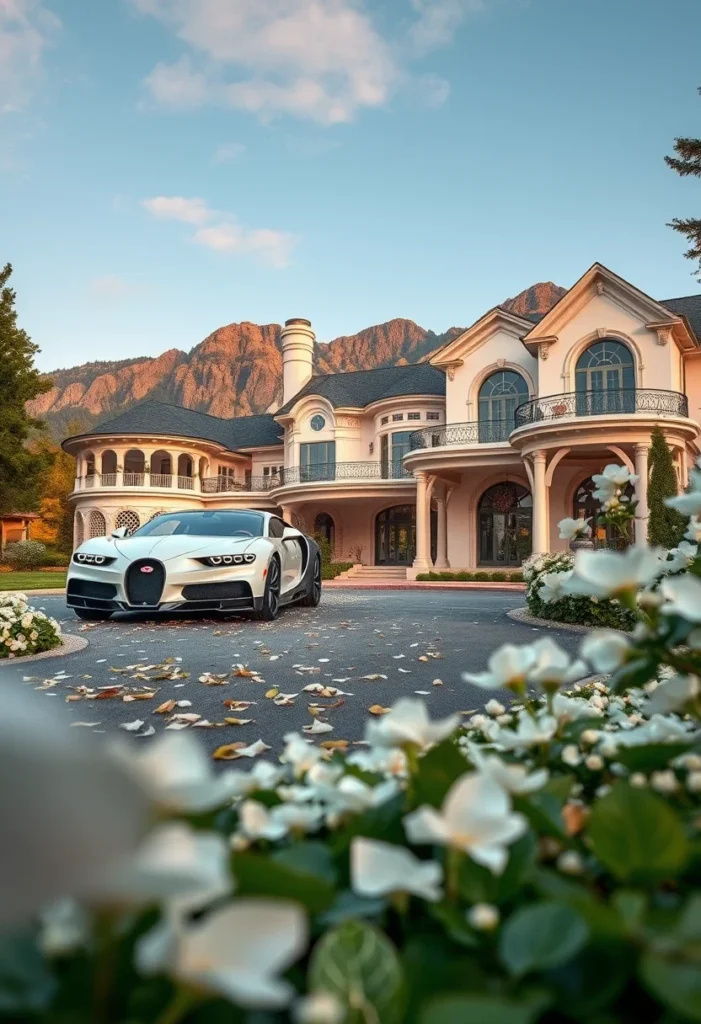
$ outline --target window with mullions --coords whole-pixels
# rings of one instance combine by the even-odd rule
[[[403,457],[410,451],[410,438],[413,431],[400,431],[389,434],[384,434],[381,438],[381,474],[384,479],[399,479],[406,475],[403,465]]]
[[[524,378],[517,372],[510,370],[503,370],[490,375],[483,383],[480,389],[478,405],[479,437],[480,442],[487,443],[507,440],[514,427],[514,416],[516,408],[528,400],[529,396],[528,386]]]
[[[597,415],[609,413],[635,412],[635,365],[632,353],[624,344],[613,339],[604,339],[594,343],[585,350],[577,361],[575,377],[577,415]]]
[[[307,482],[331,480],[335,479],[336,466],[335,449],[335,441],[326,442],[306,443],[300,445],[300,482]]]

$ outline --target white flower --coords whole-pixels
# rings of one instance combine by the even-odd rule
[[[498,689],[505,688],[518,692],[525,690],[528,674],[537,661],[537,654],[534,645],[526,645],[519,647],[512,644],[505,644],[490,656],[488,663],[488,671],[476,674],[466,673],[462,675],[463,680],[486,689]]]
[[[661,584],[660,589],[665,601],[661,609],[663,614],[680,616],[690,622],[701,623],[701,578],[691,574],[686,574],[671,578],[664,579]]]
[[[563,722],[567,722],[574,721],[580,718],[587,718],[595,716],[601,717],[601,711],[590,706],[589,701],[583,698],[571,697],[561,693],[556,693],[553,698],[552,703],[552,711],[557,720]]]
[[[502,749],[518,749],[534,745],[547,743],[551,740],[557,729],[557,719],[548,715],[542,715],[535,720],[530,714],[520,712],[516,731],[508,728],[500,730],[495,740]]]
[[[701,771],[693,771],[688,774],[686,781],[686,786],[689,792],[696,793],[701,792]]]
[[[573,744],[569,744],[563,748],[561,756],[564,763],[571,767],[575,767],[581,763],[582,757],[578,747]]]
[[[609,463],[605,468],[602,474],[594,474],[592,479],[597,489],[593,495],[602,501],[609,500],[629,484],[634,485],[639,478],[637,475],[631,474],[627,467]]]
[[[333,993],[323,992],[316,992],[300,999],[296,1002],[293,1011],[293,1017],[296,1024],[341,1024],[346,1018],[346,1009]]]
[[[580,659],[572,663],[569,655],[556,643],[548,637],[544,637],[531,646],[536,654],[536,662],[528,672],[528,684],[537,686],[546,691],[551,691],[580,679],[587,674],[587,667]]]
[[[324,812],[321,806],[308,804],[302,805],[291,803],[274,806],[270,812],[274,820],[286,826],[288,831],[312,832],[317,830],[321,825]]]
[[[587,729],[582,732],[580,739],[581,742],[588,745],[592,745],[597,742],[601,736],[601,732],[595,729]]]
[[[583,864],[581,855],[577,851],[571,850],[563,852],[557,859],[556,866],[559,870],[566,874],[576,875],[581,873],[583,869]]]
[[[647,786],[648,782],[647,778],[644,773],[638,772],[631,774],[629,781],[632,786],[636,788],[643,788]]]
[[[324,757],[324,751],[308,742],[299,733],[287,733],[284,738],[286,744],[280,759],[284,763],[288,763],[292,765],[295,776],[299,778]]]
[[[245,797],[262,790],[273,790],[283,780],[285,773],[284,769],[263,761],[258,761],[249,772],[235,770],[224,774],[228,776],[226,785],[232,796],[239,797]]]
[[[90,937],[89,919],[85,910],[72,899],[62,898],[42,911],[39,917],[40,930],[38,940],[39,946],[46,957],[63,956],[74,952],[78,949],[87,945]]]
[[[467,748],[470,758],[475,767],[483,774],[491,778],[507,792],[512,794],[523,795],[534,792],[543,787],[548,780],[549,773],[544,767],[529,774],[527,768],[520,764],[510,764],[503,761],[497,754],[484,755],[478,746],[469,743]]]
[[[693,490],[688,493],[682,494],[665,500],[665,504],[669,507],[675,509],[686,516],[693,517],[698,517],[701,513],[701,490]]]
[[[137,951],[137,959],[142,971],[151,972],[166,969],[182,982],[224,996],[237,1005],[267,1008],[285,1007],[291,1000],[295,991],[290,984],[277,976],[300,957],[307,947],[307,927],[305,915],[297,904],[263,899],[242,899],[214,911],[194,924],[183,924],[177,942],[163,945],[160,950],[151,949],[146,957],[143,948]]]
[[[378,721],[368,723],[366,730],[366,740],[372,746],[388,747],[403,746],[409,744],[417,746],[422,750],[446,738],[456,730],[460,723],[460,717],[455,715],[436,721],[431,721],[424,701],[410,698],[402,698],[394,705],[389,713],[381,717]]]
[[[652,788],[661,793],[667,794],[671,794],[677,789],[679,784],[674,771],[668,769],[666,770],[656,771],[651,774],[650,781]]]
[[[687,530],[684,538],[694,544],[701,544],[701,519],[696,517],[690,519]]]
[[[503,704],[493,698],[485,704],[485,711],[490,715],[496,717],[503,716],[506,710]]]
[[[134,851],[148,827],[149,799],[130,773],[107,757],[103,750],[67,727],[69,721],[51,702],[37,701],[35,694],[9,685],[4,687],[0,720],[0,818],[4,830],[0,850],[0,927],[18,922],[64,894],[79,896],[98,868],[109,868]]]
[[[440,887],[443,876],[443,870],[440,864],[434,861],[421,861],[406,848],[363,837],[355,837],[351,846],[351,887],[359,896],[376,897],[398,892],[410,893],[431,902],[439,901],[443,894]]]
[[[695,559],[698,552],[698,548],[697,544],[692,544],[687,541],[682,541],[677,548],[670,550],[668,559],[664,566],[665,570],[670,573],[675,573],[687,569]]]
[[[586,767],[591,771],[599,771],[603,769],[604,765],[603,758],[597,754],[590,754],[585,760]]]
[[[537,596],[542,602],[547,604],[557,602],[567,595],[564,590],[565,585],[570,579],[572,575],[572,570],[566,570],[566,571],[546,573],[539,578]]]
[[[629,642],[625,637],[615,631],[603,629],[596,629],[591,631],[581,645],[580,652],[596,671],[609,673],[613,672],[625,662],[630,650]]]
[[[450,846],[469,854],[475,861],[487,867],[495,874],[502,874],[508,858],[507,846],[523,834],[527,826],[524,816],[512,812],[510,798],[492,778],[476,773],[470,773],[459,779],[450,789],[440,811],[425,805],[404,818],[406,834],[412,843],[425,843]]]
[[[697,698],[701,692],[701,682],[697,676],[687,676],[677,675],[661,683],[653,692],[648,699],[645,710],[650,714],[660,713],[665,714],[671,712],[682,711],[689,702]]]
[[[268,808],[256,800],[246,800],[238,807],[239,823],[239,831],[249,839],[265,839],[271,841],[276,841],[284,837],[289,830],[283,821],[274,819]]]
[[[366,771],[404,778],[408,772],[408,761],[405,752],[399,748],[382,748],[378,747],[365,751],[355,751],[347,757],[347,763],[358,766]]]
[[[654,581],[663,570],[662,558],[664,553],[659,550],[640,547],[631,547],[625,552],[579,550],[576,555],[573,577],[565,585],[565,590],[571,594],[582,594],[602,598],[613,598],[628,592],[635,592],[640,586],[646,586]]]
[[[589,519],[579,519],[565,518],[558,523],[560,530],[560,538],[568,541],[590,536],[592,532]]]
[[[490,904],[482,903],[477,903],[466,912],[466,918],[469,924],[477,930],[486,931],[493,931],[499,924],[500,916],[498,908]]]
[[[389,779],[373,787],[353,776],[348,775],[343,777],[339,783],[334,794],[333,804],[335,811],[350,811],[358,813],[370,808],[379,806],[396,795],[399,790],[399,785],[396,779]]]

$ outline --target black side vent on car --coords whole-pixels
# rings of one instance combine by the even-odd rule
[[[206,601],[245,598],[251,598],[251,589],[248,581],[231,581],[210,583],[190,584],[183,587],[182,596],[187,601]]]
[[[76,578],[69,580],[67,592],[68,596],[82,596],[97,599],[108,600],[113,599],[116,595],[118,589],[112,584]]]
[[[154,559],[141,559],[132,563],[126,572],[125,584],[129,605],[140,607],[153,607],[159,605],[165,581],[165,570],[162,563]]]

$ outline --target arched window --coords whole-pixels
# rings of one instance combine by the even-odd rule
[[[601,502],[592,495],[596,487],[591,476],[580,484],[575,493],[573,503],[573,518],[589,520],[592,531],[592,539],[597,547],[604,548],[625,549],[633,538],[623,539],[619,533],[608,526],[596,522],[602,510]],[[624,493],[629,500],[634,497],[634,488],[629,484]]]
[[[117,479],[117,456],[114,451],[108,450],[102,453],[101,460],[101,482],[103,486],[112,486],[116,485]]]
[[[93,509],[90,513],[88,523],[89,538],[101,537],[106,535],[106,520],[103,514],[98,510]]]
[[[478,511],[479,561],[483,565],[518,567],[532,553],[532,500],[530,492],[521,485],[511,482],[505,482],[489,487],[480,500]]]
[[[126,452],[124,463],[124,476],[123,478],[124,486],[142,486],[144,482],[145,462],[143,451],[133,449]]]
[[[487,443],[507,440],[514,427],[514,414],[517,407],[527,401],[529,397],[528,385],[520,374],[512,370],[502,370],[491,374],[480,386],[478,406],[479,434],[480,442]]]
[[[95,483],[96,469],[95,453],[91,452],[87,452],[84,456],[85,468],[85,478],[86,486],[92,487]]]
[[[632,353],[623,343],[614,339],[602,339],[589,346],[580,356],[576,364],[575,381],[578,415],[598,415],[608,413],[635,412],[635,365]]]
[[[151,486],[160,487],[170,487],[172,483],[172,461],[170,453],[162,450],[156,452],[151,456],[150,463],[150,480]]]
[[[177,468],[177,472],[178,478],[177,482],[180,489],[193,490],[193,460],[188,454],[182,454],[178,457]]]
[[[320,538],[328,544],[333,551],[335,543],[335,525],[333,517],[326,513],[321,513],[315,517],[314,526],[314,536]]]
[[[140,527],[140,520],[138,514],[131,510],[121,510],[117,515],[115,521],[115,528],[127,528],[131,534]]]

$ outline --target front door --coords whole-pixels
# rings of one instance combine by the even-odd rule
[[[531,509],[512,512],[481,511],[479,515],[479,565],[501,567],[518,567],[531,554],[532,534]]]
[[[413,564],[416,547],[416,531],[415,506],[398,506],[383,511],[376,518],[376,565],[386,565],[407,566]]]

